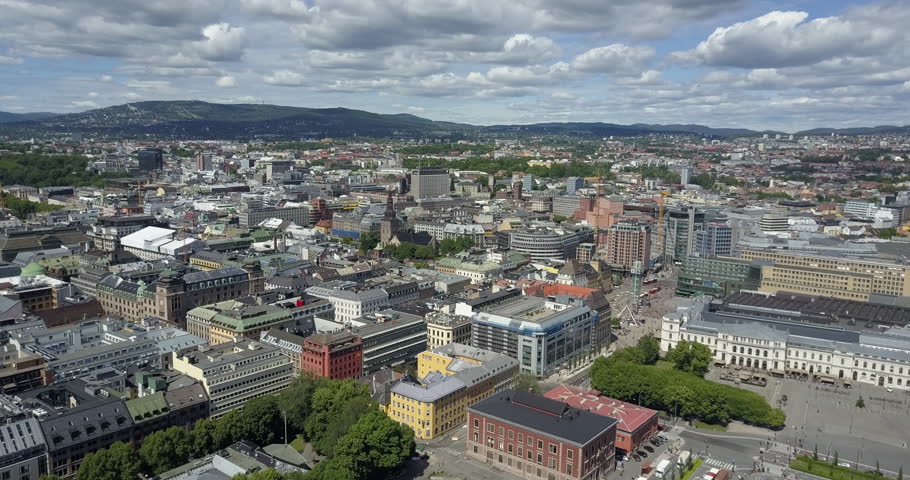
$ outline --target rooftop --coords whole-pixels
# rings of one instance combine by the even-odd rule
[[[635,431],[651,419],[658,415],[657,411],[636,405],[600,395],[596,390],[584,390],[563,385],[559,385],[544,394],[545,397],[563,402],[575,408],[587,411],[618,420],[618,430],[631,433]]]
[[[468,408],[469,412],[483,415],[522,428],[537,432],[552,438],[559,439],[578,446],[584,446],[615,428],[618,423],[615,419],[570,407],[568,404],[526,392],[511,390],[505,390],[480,401]]]

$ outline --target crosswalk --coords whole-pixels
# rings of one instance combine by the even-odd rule
[[[707,458],[704,463],[713,467],[729,470],[733,470],[732,469],[734,465],[728,462],[724,462],[713,458]]]
[[[438,451],[446,453],[447,455],[456,456],[460,456],[464,453],[463,450],[453,448],[449,447],[445,447],[447,448],[442,448],[438,449]]]

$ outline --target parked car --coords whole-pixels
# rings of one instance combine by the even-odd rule
[[[641,457],[636,453],[634,453],[633,452],[632,457],[636,462],[640,462],[641,461]]]
[[[646,451],[642,450],[638,450],[636,453],[641,456],[641,457],[646,458],[648,457],[648,453]]]
[[[643,448],[650,453],[654,453],[654,449],[652,446],[648,445],[644,445]]]

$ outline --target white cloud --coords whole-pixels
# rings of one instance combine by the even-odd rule
[[[279,86],[302,86],[304,83],[304,76],[296,72],[288,70],[278,70],[269,75],[266,75],[263,79],[267,84]]]
[[[21,58],[12,57],[8,56],[4,56],[0,55],[0,65],[16,65],[23,64],[24,60]]]
[[[886,22],[870,23],[863,19],[846,16],[820,18],[808,21],[809,13],[799,11],[774,11],[762,16],[726,27],[719,27],[705,40],[701,42],[692,50],[674,53],[671,58],[680,62],[746,68],[768,68],[807,65],[838,57],[876,55],[891,47],[905,35],[901,31],[904,26],[894,27]]]
[[[218,78],[215,82],[215,86],[222,88],[233,88],[237,86],[237,82],[235,77],[227,75],[228,76],[223,76]]]
[[[200,56],[207,60],[219,61],[228,60],[238,60],[242,55],[246,40],[246,32],[244,28],[231,25],[227,23],[219,23],[206,26],[202,31],[203,36],[207,38],[198,45]]]
[[[113,78],[111,75],[107,75],[105,74],[98,77],[98,80],[102,82],[110,82],[114,79]]]
[[[79,108],[85,108],[89,109],[98,108],[98,104],[96,102],[89,100],[85,100],[83,101],[75,101],[71,102],[72,106]]]
[[[642,71],[647,63],[655,55],[655,50],[650,47],[629,46],[622,44],[613,44],[608,46],[593,48],[575,57],[572,66],[579,71],[628,75],[637,75]]]

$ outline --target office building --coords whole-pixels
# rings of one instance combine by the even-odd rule
[[[586,264],[591,262],[596,259],[596,249],[594,243],[582,243],[577,246],[576,253],[576,259],[579,263]]]
[[[594,347],[593,341],[600,322],[599,314],[588,306],[583,299],[564,296],[557,296],[551,299],[536,297],[522,297],[491,307],[472,318],[472,346],[507,355],[519,361],[521,371],[540,377],[547,376],[575,356],[589,354]]]
[[[416,200],[437,198],[448,196],[451,189],[451,180],[448,172],[445,168],[431,167],[421,167],[411,171],[411,195]]]
[[[34,418],[28,418],[16,421],[8,420],[0,429],[0,472],[0,478],[5,479],[30,480],[37,480],[48,473],[47,450],[47,445],[38,421]]]
[[[212,154],[206,153],[196,155],[196,170],[201,171],[209,171],[213,170]]]
[[[19,394],[22,407],[41,416],[40,427],[47,446],[47,473],[66,478],[74,478],[86,454],[108,447],[118,441],[129,442],[133,423],[123,400],[115,396],[99,395],[82,380],[69,380]]]
[[[92,228],[88,233],[88,236],[91,240],[95,249],[105,251],[112,252],[120,248],[120,239],[126,236],[137,232],[149,226],[156,226],[158,223],[155,217],[143,215],[129,215],[131,216],[108,217],[100,217],[93,223]]]
[[[355,378],[360,376],[363,369],[363,344],[361,338],[344,331],[335,333],[312,335],[304,338],[301,351],[300,366],[301,372],[317,377],[334,379]]]
[[[98,299],[106,313],[118,315],[132,322],[138,322],[147,317],[159,318],[171,323],[185,325],[187,312],[195,307],[219,302],[248,295],[254,295],[264,290],[264,279],[260,262],[254,258],[244,262],[243,267],[230,267],[208,271],[199,271],[181,274],[172,270],[165,270],[152,285],[140,280],[136,282],[127,280],[117,275],[109,275],[101,281],[97,288]]]
[[[669,211],[666,217],[665,251],[663,252],[666,261],[680,263],[693,251],[697,232],[704,228],[705,220],[705,212],[697,211],[695,207],[689,207],[685,209],[674,209]]]
[[[617,420],[615,447],[623,454],[629,454],[641,447],[658,434],[658,426],[659,420],[657,411],[601,395],[597,390],[584,390],[579,388],[559,385],[544,394],[546,398],[566,403],[571,407],[590,412]]]
[[[44,250],[65,247],[75,254],[86,251],[90,239],[75,225],[46,227],[22,229],[8,229],[0,231],[0,260],[10,262],[21,252]]]
[[[718,256],[730,256],[732,253],[732,229],[728,224],[721,222],[710,222],[705,224],[703,230],[695,232],[695,244],[693,254],[703,257]]]
[[[782,251],[754,250],[743,250],[741,257],[747,260],[765,260],[774,264],[762,266],[761,291],[771,293],[782,291],[855,300],[866,301],[873,297],[888,299],[910,296],[910,266],[871,259],[860,259],[799,254]]]
[[[521,179],[523,191],[530,192],[535,189],[535,177],[531,174],[524,174]]]
[[[135,449],[140,448],[144,439],[152,433],[165,430],[171,427],[194,428],[196,421],[210,417],[208,398],[201,384],[196,383],[168,388],[166,380],[162,377],[139,372],[137,378],[141,385],[142,396],[128,399],[124,403],[133,423],[131,434],[131,446]]]
[[[581,197],[574,195],[563,195],[559,196],[553,197],[552,210],[553,215],[556,216],[566,217],[568,219],[573,219],[576,213],[581,207]]]
[[[406,378],[392,387],[388,409],[389,417],[412,428],[416,437],[425,440],[436,438],[464,424],[467,407],[482,399],[511,387],[517,370],[517,361],[507,356],[456,343],[451,343],[422,353],[418,357],[417,379]]]
[[[536,192],[531,195],[530,204],[531,211],[535,213],[549,213],[552,211],[553,201],[554,197],[546,192]]]
[[[791,229],[788,215],[774,214],[763,214],[758,225],[763,233],[776,233],[787,232]]]
[[[721,298],[741,290],[756,290],[761,286],[762,265],[766,262],[758,261],[752,261],[729,257],[705,257],[689,256],[683,261],[679,271],[677,285],[676,294],[681,296],[708,295]]]
[[[564,226],[554,228],[541,226],[517,230],[502,230],[497,232],[497,247],[502,250],[513,250],[526,255],[536,261],[547,259],[568,259],[576,257],[576,250],[579,244],[593,241],[593,231],[585,228],[572,228]]]
[[[650,225],[634,223],[620,222],[613,225],[607,229],[605,245],[606,249],[606,258],[601,259],[612,265],[618,265],[630,271],[636,261],[641,262],[643,268],[649,268],[651,261],[651,230]]]
[[[572,407],[565,403],[522,391],[506,390],[482,400],[468,408],[466,457],[523,478],[546,478],[554,480],[592,480],[604,478],[615,468],[615,445],[617,420]]]
[[[578,190],[584,187],[584,179],[581,177],[568,177],[566,184],[566,195],[575,195]]]
[[[163,150],[159,149],[143,149],[138,152],[138,169],[143,172],[147,172],[155,170],[162,170],[164,166],[163,155]]]
[[[325,299],[333,305],[335,312],[335,319],[340,323],[347,323],[353,320],[378,311],[390,305],[388,292],[380,288],[357,289],[357,284],[353,282],[331,281],[305,289],[306,293],[315,297]]]
[[[427,324],[422,316],[412,314],[391,309],[385,309],[376,312],[361,320],[370,321],[374,323],[352,328],[351,333],[360,337],[363,345],[363,373],[370,373],[385,367],[390,367],[408,362],[427,349]]]
[[[273,305],[257,303],[252,297],[233,299],[189,309],[186,316],[187,331],[204,339],[210,344],[215,345],[240,339],[259,340],[262,332],[275,328],[295,331],[301,327],[301,322],[312,319],[314,315],[330,311],[332,307],[328,301],[322,300],[312,303],[291,308],[284,308]]]
[[[301,206],[299,207],[270,207],[248,208],[240,212],[238,216],[239,220],[239,227],[249,229],[254,228],[264,221],[275,218],[275,219],[292,221],[295,225],[303,227],[309,225],[310,217],[310,211],[308,207]]]
[[[191,237],[181,238],[176,230],[153,226],[149,226],[120,238],[120,243],[124,250],[141,259],[150,261],[164,259],[170,257],[176,258],[191,255],[195,250],[203,248],[204,244],[201,240]]]
[[[292,363],[278,348],[255,341],[244,340],[212,346],[201,346],[194,350],[171,353],[171,369],[193,378],[201,383],[209,397],[211,417],[217,418],[235,409],[241,408],[247,400],[277,393],[287,387],[293,379],[294,369]]]
[[[693,168],[690,166],[686,166],[681,169],[680,174],[680,183],[685,186],[690,184],[693,182],[694,174]]]
[[[471,321],[470,317],[451,314],[443,312],[432,312],[426,315],[427,331],[427,344],[429,349],[433,349],[451,343],[455,343],[467,345],[471,342]]]

